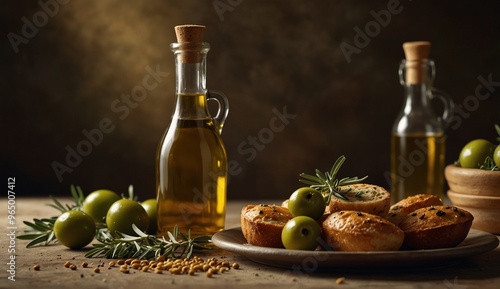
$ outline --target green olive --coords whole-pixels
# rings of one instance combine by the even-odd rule
[[[148,228],[149,224],[149,218],[147,213],[143,206],[139,203],[133,200],[127,199],[120,199],[112,204],[107,213],[106,218],[106,224],[109,231],[114,235],[117,231],[129,235],[137,235],[133,229],[132,224],[135,224],[142,232],[146,232]]]
[[[148,233],[151,234],[156,234],[157,232],[157,203],[156,199],[150,199],[143,201],[141,204],[147,212],[149,219]]]
[[[54,224],[54,234],[59,243],[71,249],[77,249],[87,246],[93,239],[96,232],[96,226],[93,218],[84,212],[76,210],[71,210],[60,215],[56,220]]]
[[[484,164],[486,157],[493,157],[493,152],[495,147],[492,143],[487,140],[481,139],[475,139],[466,144],[461,151],[459,157],[459,162],[462,168],[478,168]]]
[[[325,200],[323,196],[320,192],[315,189],[308,187],[302,187],[293,192],[289,198],[288,207],[293,216],[306,216],[310,217],[314,219],[318,219],[324,214],[326,206]]]
[[[493,159],[496,165],[496,166],[500,168],[500,145],[498,145],[495,150],[493,154]]]
[[[283,245],[286,249],[299,250],[314,250],[318,245],[318,241],[320,237],[321,233],[321,229],[318,223],[313,218],[305,216],[298,216],[288,221],[284,227],[281,236]]]
[[[108,211],[111,205],[118,200],[122,199],[118,194],[110,190],[105,189],[101,189],[93,192],[88,195],[85,199],[83,203],[83,211],[92,217],[96,222],[100,222],[104,223]]]

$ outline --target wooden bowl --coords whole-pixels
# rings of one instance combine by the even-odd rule
[[[449,190],[448,193],[448,197],[454,206],[468,211],[473,215],[474,219],[472,224],[472,228],[496,234],[500,234],[500,196],[491,196],[471,195],[459,193]]]
[[[495,196],[500,197],[500,171],[491,171],[478,169],[464,168],[454,165],[448,165],[445,169],[445,177],[451,191],[458,194],[489,196]]]

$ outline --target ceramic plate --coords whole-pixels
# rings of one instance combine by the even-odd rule
[[[471,229],[467,237],[461,244],[454,248],[419,250],[368,252],[313,251],[291,250],[248,245],[240,228],[234,228],[215,233],[211,241],[221,249],[234,253],[240,254],[255,262],[268,265],[286,268],[319,269],[331,268],[346,269],[365,269],[376,270],[432,267],[441,266],[456,262],[461,258],[477,255],[495,249],[499,243],[497,236],[482,231]]]

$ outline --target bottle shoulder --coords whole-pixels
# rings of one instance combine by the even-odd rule
[[[221,136],[216,129],[212,119],[208,118],[209,119],[181,119],[173,120],[167,131],[164,135],[161,144],[162,148],[175,146],[177,147],[188,146],[194,149],[208,146],[213,149],[222,148],[220,149],[226,150]]]
[[[397,119],[394,124],[392,128],[392,134],[414,133],[435,134],[444,133],[444,130],[441,124],[437,118],[424,118],[418,115],[412,114],[401,114]]]

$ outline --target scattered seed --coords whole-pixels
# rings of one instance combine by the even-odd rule
[[[217,274],[218,272],[218,270],[214,268],[211,268],[206,272],[212,274]]]
[[[180,274],[181,272],[181,268],[177,267],[174,267],[172,268],[168,271],[172,274]]]
[[[345,277],[339,277],[338,279],[337,277],[336,284],[343,284],[345,281]]]
[[[129,273],[128,265],[124,264],[125,265],[121,265],[120,268],[120,272],[125,273]]]
[[[40,270],[40,266],[41,265],[37,264],[33,266],[33,268],[35,271],[39,271]]]
[[[221,274],[230,271],[230,269],[239,269],[240,265],[237,263],[231,263],[225,260],[221,260],[214,257],[205,260],[197,256],[190,258],[179,259],[165,258],[165,256],[158,256],[155,260],[135,259],[130,258],[125,260],[121,259],[114,261],[109,261],[108,266],[108,270],[118,265],[121,273],[130,273],[130,268],[144,272],[152,271],[157,274],[161,274],[166,270],[173,274],[185,274],[193,276],[198,272],[205,272],[205,275],[210,278],[217,274]],[[78,267],[70,261],[66,261],[63,266],[72,270],[77,270]],[[93,270],[94,273],[100,273],[100,267],[104,267],[105,263],[99,260],[98,264]],[[81,267],[83,268],[94,267],[92,263],[82,262]],[[40,270],[40,265],[36,264],[32,268],[37,271]]]

